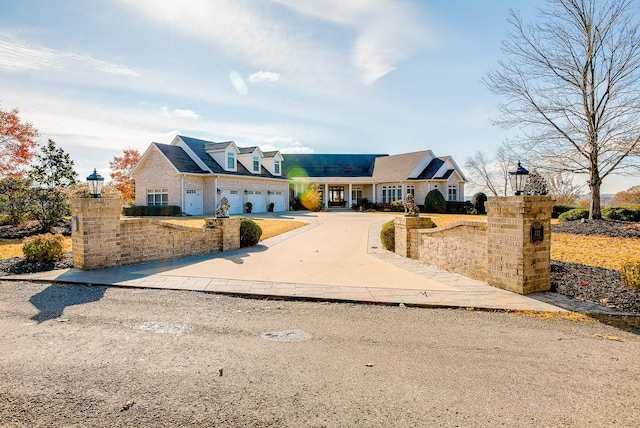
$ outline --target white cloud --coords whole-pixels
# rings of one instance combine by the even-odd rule
[[[62,71],[75,69],[79,67],[87,67],[104,73],[123,76],[138,77],[140,73],[128,67],[110,62],[97,59],[90,56],[57,50],[39,46],[33,46],[25,42],[0,33],[0,70],[16,72],[25,71]]]
[[[200,117],[199,115],[192,110],[188,109],[175,109],[173,112],[176,116],[182,118],[199,119]]]
[[[369,85],[396,69],[398,64],[420,45],[426,43],[433,42],[433,36],[428,35],[411,8],[405,3],[394,0],[328,0],[322,1],[274,0],[302,13],[355,28],[358,33],[352,49],[352,64],[360,70],[363,83]]]
[[[330,0],[324,1],[274,0],[278,7],[262,2],[241,2],[233,0],[192,0],[186,3],[181,0],[121,0],[142,16],[191,37],[202,40],[232,56],[254,66],[282,70],[291,82],[300,81],[310,90],[326,90],[326,84],[340,85],[355,78],[365,84],[371,84],[397,67],[400,62],[426,41],[427,37],[411,4],[394,0]],[[333,31],[343,31],[352,37],[347,46],[330,37],[318,39],[316,31]],[[303,19],[295,19],[297,15],[308,15]],[[308,16],[315,18],[316,22],[310,22]]]
[[[262,144],[260,146],[262,150],[267,151],[278,150],[283,153],[296,154],[309,154],[314,153],[314,149],[311,147],[305,146],[295,138],[283,136],[272,136],[264,139]]]
[[[278,73],[267,71],[260,71],[250,75],[248,79],[250,83],[271,82],[275,82],[280,80],[280,74]]]

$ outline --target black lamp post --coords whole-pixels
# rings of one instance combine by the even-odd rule
[[[512,189],[515,193],[516,196],[522,195],[524,193],[524,189],[530,172],[521,166],[520,161],[518,161],[517,170],[512,172],[509,172],[509,176],[511,184]]]
[[[90,196],[93,198],[99,198],[101,193],[101,189],[104,181],[104,178],[97,173],[96,169],[94,169],[94,172],[86,178],[89,188]]]

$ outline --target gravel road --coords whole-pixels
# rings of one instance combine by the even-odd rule
[[[467,426],[480,427],[637,426],[640,416],[640,336],[598,323],[578,323],[561,319],[539,319],[503,313],[311,302],[255,300],[193,292],[0,282],[0,425],[13,427],[102,426],[201,426],[250,427]]]

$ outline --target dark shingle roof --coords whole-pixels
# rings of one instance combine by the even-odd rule
[[[289,176],[290,172],[295,169],[300,169],[306,176],[313,177],[368,177],[372,176],[374,164],[377,157],[388,156],[380,154],[283,154],[283,171],[285,176]]]
[[[267,170],[263,168],[260,174],[254,174],[249,171],[239,162],[237,162],[237,172],[225,171],[223,167],[221,166],[206,152],[208,145],[215,144],[225,144],[228,146],[232,142],[222,143],[215,143],[208,141],[182,136],[178,136],[211,170],[214,174],[220,174],[237,175],[258,177],[271,178],[280,178],[284,179],[287,177],[272,176]]]
[[[440,177],[435,177],[438,179],[447,179],[451,176],[454,171],[454,169],[449,169]]]
[[[205,147],[205,151],[221,151],[227,148],[232,143],[231,141],[218,143],[207,142],[203,140],[199,140],[187,137],[180,136],[181,139],[189,138],[190,140],[203,141]]]
[[[428,179],[432,179],[437,172],[442,166],[445,162],[443,160],[435,157],[415,179],[420,180]]]
[[[238,148],[239,154],[247,154],[252,153],[258,148],[255,146],[251,147],[246,147]]]
[[[164,155],[180,173],[209,173],[201,169],[187,154],[181,147],[157,143],[153,143]]]

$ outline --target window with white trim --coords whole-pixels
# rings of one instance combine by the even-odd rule
[[[281,164],[279,160],[275,160],[274,165],[274,172],[276,175],[280,175],[281,174],[280,170],[281,168]]]
[[[260,160],[258,156],[253,156],[253,171],[256,172],[260,172]]]
[[[160,205],[168,205],[168,189],[162,188],[157,189],[147,189],[147,205],[151,206]]]
[[[387,203],[387,186],[382,186],[382,203]]]
[[[413,185],[407,185],[406,188],[406,192],[407,194],[411,194],[415,196],[415,186]]]
[[[235,154],[233,151],[229,151],[228,153],[227,151],[227,169],[231,170],[235,170],[236,168],[236,163]]]
[[[361,186],[352,186],[352,203],[359,203],[359,201],[361,201],[363,197],[362,196],[363,191]]]
[[[457,201],[457,186],[453,185],[449,185],[451,186],[448,186],[448,200],[451,201]]]

